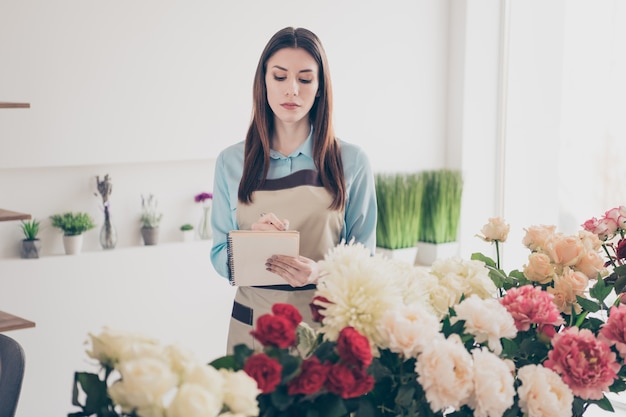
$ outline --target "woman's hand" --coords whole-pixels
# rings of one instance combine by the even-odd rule
[[[281,220],[273,213],[262,213],[258,221],[251,225],[251,230],[277,230],[281,231],[288,230],[289,226],[289,221],[286,219]]]
[[[310,284],[316,284],[319,277],[319,270],[316,262],[303,256],[294,257],[282,255],[275,255],[267,260],[266,265],[267,270],[277,274],[287,281],[287,283],[293,287],[301,287]]]

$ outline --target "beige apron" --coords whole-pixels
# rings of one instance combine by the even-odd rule
[[[329,209],[332,199],[331,195],[322,185],[315,170],[301,170],[279,179],[267,180],[262,188],[253,193],[253,203],[247,205],[239,203],[237,207],[237,220],[240,229],[247,230],[258,220],[261,213],[274,213],[278,218],[289,220],[291,230],[298,230],[300,234],[300,254],[316,261],[323,259],[325,254],[339,242],[344,222],[344,212]],[[274,303],[288,303],[297,307],[302,315],[304,321],[314,327],[309,305],[314,295],[315,286],[311,285],[300,288],[292,288],[285,281],[285,285],[268,287],[239,287],[236,292],[230,324],[227,347],[228,354],[232,353],[234,345],[243,343],[254,349],[260,348],[260,344],[249,335],[259,317],[270,312]]]

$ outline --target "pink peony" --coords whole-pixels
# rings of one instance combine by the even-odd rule
[[[548,353],[548,360],[544,361],[544,366],[560,374],[563,380],[570,388],[575,395],[585,400],[599,400],[603,398],[603,392],[607,391],[617,377],[620,366],[616,359],[616,355],[605,342],[596,339],[591,331],[587,329],[579,329],[575,327],[571,327],[554,336],[552,340],[553,349]]]
[[[622,304],[618,306],[620,307],[614,306],[609,310],[609,316],[607,321],[600,330],[599,339],[610,345],[614,345],[622,358],[626,358],[626,305]]]
[[[553,302],[553,295],[541,289],[541,287],[535,287],[531,285],[526,285],[516,288],[511,288],[500,301],[514,319],[516,328],[521,331],[528,331],[532,325],[537,325],[538,331],[546,334],[550,336],[555,333],[553,326],[558,326],[564,324],[564,321],[560,314],[559,310]]]

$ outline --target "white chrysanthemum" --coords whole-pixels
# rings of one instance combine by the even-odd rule
[[[168,408],[167,417],[216,417],[220,412],[223,405],[220,397],[214,393],[205,389],[199,385],[191,383],[187,383],[182,385],[178,390],[172,402]]]
[[[129,360],[120,364],[119,369],[122,379],[114,383],[108,390],[111,399],[122,408],[125,413],[130,413],[137,409],[139,415],[149,417],[157,417],[163,415],[164,409],[163,401],[166,394],[177,386],[178,377],[171,369],[168,362],[150,357]]]
[[[324,314],[323,325],[320,330],[327,340],[336,341],[340,332],[346,326],[351,326],[368,338],[372,346],[373,354],[377,353],[377,347],[382,345],[383,339],[379,332],[378,325],[382,316],[385,312],[402,304],[402,289],[398,285],[398,281],[390,271],[388,259],[378,256],[370,256],[369,250],[360,244],[340,245],[332,249],[320,265],[322,276],[318,283],[316,295],[326,298],[330,302],[324,304]]]
[[[257,397],[261,392],[255,380],[242,370],[234,372],[223,369],[221,371],[224,378],[224,392],[223,399],[224,403],[232,413],[238,414],[242,414],[246,416],[257,416],[259,412]]]
[[[551,370],[540,365],[526,365],[518,370],[518,377],[522,384],[518,387],[519,402],[519,406],[524,413],[530,417],[571,417],[571,410],[574,397],[571,390],[562,380],[558,374]]]
[[[455,307],[456,316],[451,318],[451,323],[455,323],[460,320],[465,320],[465,331],[474,336],[477,343],[487,342],[490,349],[496,354],[500,354],[502,350],[502,346],[500,342],[500,338],[513,338],[517,335],[517,331],[513,317],[499,301],[495,299],[482,299],[478,296],[474,294],[464,300]]]
[[[515,396],[514,379],[512,372],[514,369],[514,364],[510,361],[503,360],[488,350],[480,349],[474,349],[472,353],[474,364],[474,391],[469,400],[468,405],[475,411],[474,417],[498,417],[503,415],[505,411],[513,405]]]
[[[418,375],[417,380],[423,388],[428,402],[432,411],[437,412],[450,407],[457,410],[468,401],[473,389],[473,370],[472,357],[466,349],[457,334],[452,334],[447,339],[436,340],[419,355],[416,362],[415,369]]]
[[[430,298],[431,291],[438,286],[438,279],[432,275],[424,268],[418,268],[406,262],[395,260],[391,260],[389,274],[393,275],[399,286],[404,289],[402,293],[404,304],[408,306],[416,304],[430,311],[431,313],[436,314],[436,311],[432,305]]]
[[[438,260],[433,263],[431,273],[440,279],[440,284],[447,287],[457,295],[457,303],[461,298],[461,294],[467,297],[472,294],[475,294],[482,298],[490,298],[496,296],[497,288],[489,276],[489,271],[485,266],[484,262],[476,260],[466,260],[456,257],[454,258],[444,259]]]
[[[424,308],[417,304],[410,306],[401,306],[395,309],[385,312],[380,323],[380,331],[383,336],[385,343],[383,347],[387,347],[393,352],[402,354],[405,359],[411,358],[422,352],[426,346],[432,343],[436,338],[443,338],[443,335],[439,332],[441,327],[438,318]]]

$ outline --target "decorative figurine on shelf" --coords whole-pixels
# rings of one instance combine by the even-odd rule
[[[100,243],[103,249],[114,249],[117,242],[117,232],[111,221],[109,197],[112,191],[112,185],[111,180],[108,174],[106,174],[101,182],[100,177],[96,175],[97,189],[102,198],[105,218],[100,233]]]
[[[213,197],[212,193],[203,192],[195,196],[195,202],[202,203],[202,213],[198,227],[198,235],[200,239],[205,240],[211,239],[213,234],[212,233],[210,216],[211,202]]]

